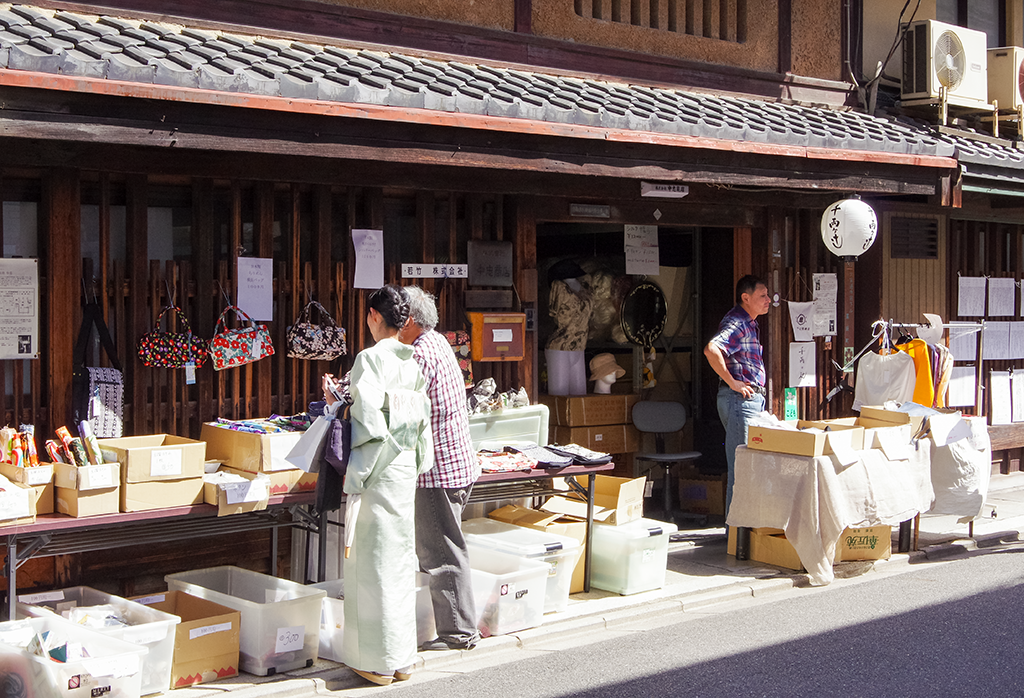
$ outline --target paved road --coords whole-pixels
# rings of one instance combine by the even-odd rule
[[[407,683],[387,688],[350,689],[339,693],[359,695],[386,690],[400,698],[430,697],[519,698],[584,696],[602,698],[784,696],[788,697],[877,696],[1024,696],[1024,662],[1019,654],[1024,632],[1024,544],[1015,544],[939,563],[924,562],[885,573],[874,572],[852,579],[838,580],[827,588],[804,588],[663,619],[580,638],[551,641],[461,664],[451,672],[423,672]]]

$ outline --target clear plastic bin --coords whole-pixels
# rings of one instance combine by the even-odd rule
[[[344,661],[341,657],[343,639],[345,630],[343,593],[344,589],[344,579],[337,579],[308,585],[314,588],[325,590],[327,594],[322,603],[320,626],[319,658],[340,662]],[[416,602],[417,636],[417,646],[436,638],[436,633],[427,574],[417,573]]]
[[[128,627],[94,628],[97,632],[145,647],[149,650],[143,662],[142,672],[141,695],[169,691],[175,639],[175,626],[181,622],[179,617],[84,585],[61,590],[19,595],[16,611],[19,617],[33,617],[51,614],[67,616],[72,608],[108,605],[115,607],[119,616],[129,623]]]
[[[12,680],[17,676],[24,684],[22,695],[42,697],[78,698],[94,698],[98,696],[116,696],[120,698],[137,698],[141,695],[142,668],[149,649],[69,622],[52,613],[42,616],[0,623],[0,673],[8,686],[14,686]],[[49,632],[65,637],[68,642],[80,643],[89,654],[89,658],[59,663],[21,649],[26,634]]]
[[[264,676],[311,666],[317,657],[322,599],[327,595],[324,590],[233,566],[222,566],[165,575],[169,588],[210,600],[240,612],[240,668],[249,673]]]
[[[562,611],[567,607],[573,572],[581,552],[581,547],[578,541],[570,537],[483,518],[464,521],[462,527],[468,546],[479,546],[547,563],[549,567],[545,594],[544,613]]]
[[[548,444],[549,412],[547,405],[538,404],[516,408],[505,408],[497,411],[471,415],[469,419],[470,437],[475,451],[485,446],[523,445],[527,444],[544,445]]]
[[[469,550],[473,592],[478,626],[482,636],[500,635],[538,626],[542,623],[544,603],[549,564],[485,548],[475,546]]]
[[[625,595],[658,589],[664,586],[666,573],[669,537],[678,529],[675,524],[648,519],[641,519],[618,526],[595,524],[592,538],[591,583],[593,587]]]

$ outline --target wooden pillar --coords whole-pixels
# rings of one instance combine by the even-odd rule
[[[513,276],[521,305],[521,310],[525,313],[532,313],[534,317],[534,330],[528,333],[524,345],[524,360],[520,363],[519,376],[519,384],[527,388],[532,401],[537,402],[539,395],[539,349],[538,334],[536,330],[538,307],[538,288],[536,226],[535,208],[531,199],[511,198],[503,209],[505,217],[504,230],[513,231],[514,269]]]
[[[44,258],[40,274],[46,285],[44,315],[40,322],[40,331],[44,333],[47,350],[41,354],[47,363],[46,377],[49,400],[48,428],[42,433],[49,433],[56,428],[70,423],[73,348],[81,320],[80,304],[81,270],[80,212],[81,208],[79,172],[71,169],[53,169],[43,179],[43,214],[42,218]],[[15,386],[17,392],[22,386]]]
[[[273,258],[274,188],[272,184],[264,182],[256,185],[256,218],[254,234],[255,256],[262,258]],[[270,416],[272,409],[272,361],[255,361],[257,394],[253,396],[249,388],[249,398],[255,397],[255,414],[262,417]],[[274,351],[283,351],[286,347],[278,347]]]
[[[192,261],[195,272],[196,290],[192,324],[193,330],[199,337],[213,337],[215,322],[214,305],[221,306],[220,292],[214,286],[216,272],[214,263],[215,253],[214,192],[213,180],[198,178],[192,183],[192,215],[191,238]],[[199,378],[203,374],[197,372],[197,402],[194,418],[201,424],[219,415],[214,405],[213,380]],[[182,302],[188,302],[182,288]]]
[[[125,328],[119,328],[119,334],[128,337],[139,337],[152,323],[148,302],[148,183],[145,175],[129,176],[126,180],[126,250],[129,293],[128,304],[129,310]],[[136,370],[142,363],[121,357],[124,362],[126,385],[126,395],[130,395],[131,405],[125,404],[125,435],[152,433],[153,412],[147,405],[147,387],[140,370]]]

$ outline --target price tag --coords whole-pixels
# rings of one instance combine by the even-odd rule
[[[188,362],[185,366],[186,384],[190,385],[195,384],[196,380],[195,373],[195,364],[192,362]]]
[[[189,638],[190,640],[216,633],[229,631],[232,629],[232,625],[231,621],[226,623],[223,623],[190,629],[189,634]]]
[[[125,629],[122,636],[124,640],[139,645],[152,645],[164,639],[167,635],[167,626],[151,628],[146,625],[130,627]]]
[[[109,488],[114,486],[112,472],[113,468],[109,465],[99,465],[101,466],[90,467],[86,469],[87,474],[86,478],[89,489]]]
[[[64,599],[64,590],[53,591],[30,594],[24,594],[17,597],[19,602],[30,604],[35,604],[52,601],[60,601]]]
[[[275,647],[275,653],[281,653],[299,651],[303,650],[304,634],[304,626],[294,626],[296,627],[278,628],[277,633]]]
[[[51,466],[34,466],[26,469],[26,483],[29,485],[43,485],[48,483],[52,478],[53,471]]]
[[[162,602],[166,600],[166,594],[157,594],[145,597],[133,599],[136,603],[144,605],[149,605],[154,603],[158,603]]]
[[[181,449],[160,449],[151,451],[150,476],[180,476],[182,473],[182,453]]]

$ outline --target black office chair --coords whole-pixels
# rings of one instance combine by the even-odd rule
[[[674,509],[672,505],[672,493],[670,472],[673,465],[690,462],[701,457],[701,452],[692,451],[669,453],[665,453],[665,434],[681,431],[686,422],[686,409],[681,403],[673,401],[640,401],[635,404],[632,410],[632,420],[635,427],[641,432],[654,434],[656,452],[634,454],[637,461],[649,461],[663,468],[663,510],[664,520],[674,522],[683,519],[704,523],[708,520],[706,515],[694,515]]]

